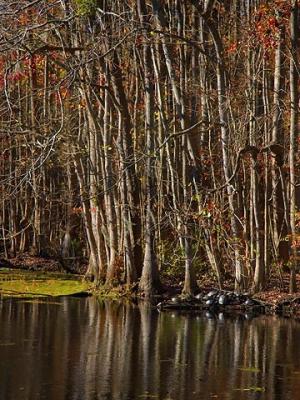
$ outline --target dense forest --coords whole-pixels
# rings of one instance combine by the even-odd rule
[[[140,292],[150,295],[160,291],[164,274],[183,275],[183,294],[193,294],[200,274],[212,274],[221,288],[225,278],[232,277],[237,291],[262,290],[273,273],[290,272],[290,292],[296,291],[296,274],[298,270],[300,241],[299,106],[299,32],[300,20],[298,0],[136,0],[17,0],[0,1],[0,212],[0,251],[6,259],[22,253],[60,258],[66,267],[77,262],[88,262],[87,277],[108,287],[121,284],[138,285]]]

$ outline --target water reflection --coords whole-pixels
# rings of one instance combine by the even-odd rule
[[[51,303],[41,303],[7,300],[0,302],[0,400],[25,400],[46,399],[61,400],[74,399],[83,400],[184,399],[268,399],[273,400],[297,399],[300,392],[300,323],[295,320],[264,316],[255,318],[250,316],[229,318],[224,315],[204,315],[169,313],[159,313],[146,303],[135,306],[123,303],[99,302],[95,299],[69,299],[65,298]]]

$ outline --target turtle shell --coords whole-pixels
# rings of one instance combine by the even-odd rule
[[[204,303],[208,306],[210,306],[214,304],[215,302],[216,301],[212,298],[209,299]]]
[[[218,299],[219,306],[220,305],[227,305],[228,303],[228,298],[226,294],[221,294]]]
[[[243,303],[247,306],[253,306],[257,304],[253,299],[249,298],[244,302],[246,303]]]

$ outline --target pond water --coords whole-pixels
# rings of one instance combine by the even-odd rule
[[[293,319],[263,316],[252,318],[239,316],[227,318],[222,315],[202,315],[167,312],[160,313],[146,303],[136,305],[114,302],[100,302],[94,298],[62,298],[51,302],[39,302],[16,300],[0,300],[0,400],[40,400],[44,399],[63,400],[109,400],[162,399],[166,400],[221,399],[239,400],[244,399],[296,400],[300,398],[300,323]]]

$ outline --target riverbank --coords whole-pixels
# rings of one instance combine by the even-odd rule
[[[212,276],[204,274],[198,281],[199,289],[195,297],[187,298],[180,295],[183,283],[167,275],[163,281],[163,293],[154,300],[153,304],[160,303],[159,310],[189,310],[198,311],[207,310],[215,312],[245,312],[252,311],[258,313],[280,313],[296,315],[300,315],[300,274],[297,274],[297,283],[298,291],[293,294],[288,294],[289,274],[283,272],[279,275],[273,274],[265,290],[253,295],[247,294],[240,296],[234,293],[234,283],[232,279],[225,280],[222,290],[216,289],[216,282]],[[104,298],[139,298],[137,285],[130,287],[120,285],[113,288],[102,286],[96,288],[94,284],[83,279],[86,268],[84,264],[74,273],[67,272],[59,261],[40,257],[34,257],[28,254],[24,254],[9,260],[0,259],[0,297],[44,297],[94,295]],[[211,292],[215,293],[209,297]]]

